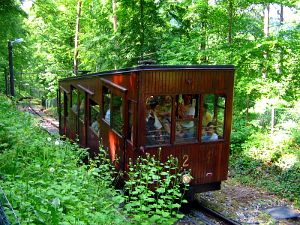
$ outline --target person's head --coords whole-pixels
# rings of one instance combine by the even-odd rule
[[[150,109],[154,110],[158,104],[158,101],[154,98],[152,97],[149,101],[149,103]]]
[[[191,104],[191,95],[183,95],[184,104],[186,105]]]
[[[206,131],[209,136],[213,135],[214,132],[215,134],[216,124],[214,122],[210,122],[207,124]]]
[[[165,97],[164,101],[166,105],[171,105],[172,103],[172,97],[168,95],[166,96]]]

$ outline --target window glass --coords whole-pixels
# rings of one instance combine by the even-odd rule
[[[59,112],[61,116],[61,117],[65,117],[66,116],[65,111],[64,105],[65,99],[64,100],[65,94],[65,92],[60,90],[59,92],[60,96],[60,112]]]
[[[79,106],[80,104],[79,111],[79,118],[82,123],[84,123],[85,106],[85,94],[83,92],[79,92]]]
[[[66,98],[67,104],[67,112],[66,116],[67,118],[70,112],[71,106],[71,99],[70,94],[67,94]]]
[[[203,112],[202,125],[202,141],[215,141],[219,139],[223,139],[224,128],[225,108],[226,99],[224,96],[212,94],[208,94],[204,96]]]
[[[198,112],[199,110],[199,95],[186,94],[176,95],[176,113],[175,136],[175,140],[177,143],[180,142],[192,142],[196,141],[197,137]]]
[[[107,123],[110,124],[110,106],[111,92],[107,87],[103,86],[103,114],[102,116]]]
[[[90,111],[89,120],[89,124],[90,128],[94,131],[95,134],[99,135],[99,128],[100,112],[100,108],[98,104],[92,100],[90,98],[89,113]]]
[[[112,94],[111,97],[111,108],[110,115],[111,127],[119,133],[122,134],[123,132],[123,124],[124,126],[123,117],[123,101],[122,97]]]
[[[133,137],[133,104],[130,100],[129,102],[128,105],[128,120],[129,118],[128,123],[128,135],[127,139],[128,139],[132,141]]]
[[[171,128],[172,102],[172,96],[151,96],[146,98],[145,102],[146,108],[146,113],[145,117],[146,125],[146,145],[150,145],[169,144],[170,142]]]
[[[71,98],[72,111],[77,114],[78,112],[78,93],[77,89],[73,89],[71,95],[72,95]]]

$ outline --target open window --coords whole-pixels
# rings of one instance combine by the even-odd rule
[[[100,109],[99,105],[95,102],[93,100],[89,99],[90,104],[89,105],[89,125],[92,131],[98,136],[99,136],[100,113]]]
[[[172,121],[171,117],[172,113],[172,101],[173,101],[171,96],[166,96],[150,96],[145,99],[146,111],[145,119],[146,125],[146,140],[145,142],[147,146],[165,144],[170,144]]]
[[[201,138],[203,142],[216,141],[224,138],[224,130],[225,110],[226,100],[225,96],[221,95],[213,94],[206,94],[204,97],[203,111],[202,126],[202,138]]]
[[[107,123],[110,124],[110,108],[111,102],[110,104],[111,98],[111,92],[107,87],[103,86],[103,107],[104,111],[103,109],[103,114],[102,116]]]
[[[74,88],[72,88],[71,97],[71,103],[70,101],[71,106],[71,110],[76,114],[78,114],[78,90]]]
[[[84,123],[85,107],[85,93],[81,92],[78,92],[79,96],[79,120],[83,123]]]
[[[112,93],[110,89],[105,86],[103,86],[103,99],[104,109],[102,117],[110,126],[113,129],[118,133],[121,134],[123,133],[124,122],[123,113],[124,103],[124,99],[120,96],[116,94]]]
[[[133,139],[133,124],[134,108],[134,103],[132,101],[128,101],[128,126],[127,139],[132,141]]]
[[[175,101],[176,109],[175,134],[175,142],[178,143],[182,143],[193,142],[197,141],[198,122],[199,102],[199,95],[193,94],[181,94],[176,96],[176,103]]]

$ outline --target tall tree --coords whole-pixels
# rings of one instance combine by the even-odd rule
[[[78,43],[79,39],[80,25],[81,8],[82,2],[81,0],[78,0],[77,5],[76,23],[75,33],[74,48],[74,72],[77,76],[78,74]]]

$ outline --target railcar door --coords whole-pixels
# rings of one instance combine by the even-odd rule
[[[124,88],[106,79],[102,79],[102,106],[101,108],[102,114],[100,134],[102,141],[103,146],[108,152],[112,161],[114,161],[117,168],[124,171],[124,161],[125,141],[126,135],[125,133],[126,129],[125,124],[127,114],[124,113],[128,111],[127,110],[126,97],[127,89]]]

